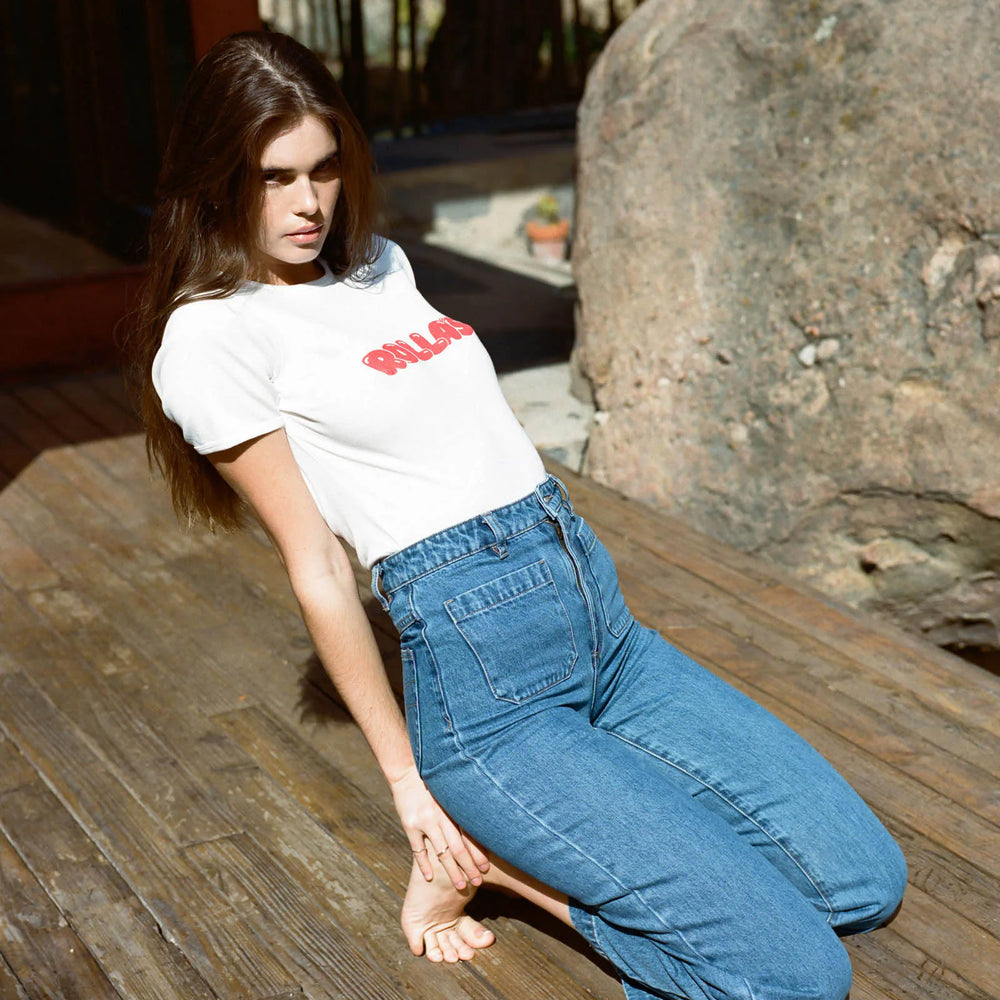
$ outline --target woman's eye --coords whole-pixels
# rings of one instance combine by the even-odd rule
[[[340,154],[336,154],[321,162],[316,169],[316,173],[323,174],[328,174],[338,171],[340,167]]]

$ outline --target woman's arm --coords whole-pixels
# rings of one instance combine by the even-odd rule
[[[344,548],[322,518],[294,460],[284,430],[278,430],[229,449],[208,456],[223,477],[248,502],[273,543],[285,567],[319,657],[370,746],[392,790],[393,799],[416,860],[426,880],[433,877],[427,850],[437,853],[457,888],[464,888],[468,879],[477,885],[490,864],[483,854],[452,822],[428,792],[416,769],[403,718],[388,680],[369,622],[361,603],[352,567]]]

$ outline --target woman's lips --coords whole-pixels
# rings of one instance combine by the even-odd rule
[[[301,244],[305,244],[313,242],[322,234],[322,226],[316,226],[308,229],[286,234],[286,238],[288,238],[294,242]]]

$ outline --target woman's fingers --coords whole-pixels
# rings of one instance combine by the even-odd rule
[[[453,855],[450,845],[445,844],[442,849],[435,851],[439,863],[444,869],[455,888],[463,891],[467,886],[469,879]],[[476,874],[479,880],[476,884],[481,884],[481,878],[477,870]]]
[[[490,865],[489,859],[485,852],[466,834],[462,831],[463,839],[476,866],[480,872],[484,874],[489,871]]]
[[[479,847],[466,834],[450,821],[441,828],[447,843],[436,849],[435,853],[456,887],[461,890],[469,882],[476,886],[482,885],[482,874],[489,870],[489,860]]]
[[[475,859],[469,849],[467,841],[460,830],[455,828],[448,842],[448,855],[457,867],[472,884],[477,886],[482,884],[482,874]]]
[[[419,847],[415,847],[411,840],[411,852],[416,863],[426,881],[432,881],[433,877],[433,868],[431,863],[429,851],[422,837],[419,838]]]

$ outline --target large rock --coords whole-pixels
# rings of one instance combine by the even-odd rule
[[[1000,621],[1000,90],[1000,8],[977,0],[825,0],[647,0],[619,30],[592,72],[580,111],[578,200],[574,268],[580,294],[576,367],[590,381],[600,413],[586,459],[590,474],[736,545],[774,559],[829,593],[903,622],[942,644],[997,646]]]

